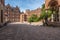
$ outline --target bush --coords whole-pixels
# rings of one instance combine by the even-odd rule
[[[37,15],[33,14],[32,14],[30,18],[29,17],[28,22],[37,22],[39,18],[38,17]]]

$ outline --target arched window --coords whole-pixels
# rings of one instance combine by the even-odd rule
[[[56,10],[54,9],[58,8],[58,4],[57,0],[51,0],[48,5],[51,9],[52,7],[52,10]]]
[[[53,20],[55,21],[59,21],[59,20],[58,17],[59,19],[59,15],[58,12],[59,11],[58,7],[59,9],[58,5],[58,1],[56,0],[51,0],[48,5],[49,7],[50,10],[51,8],[53,15]]]

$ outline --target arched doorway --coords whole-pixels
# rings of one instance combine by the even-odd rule
[[[53,16],[53,21],[55,22],[59,21],[59,14],[58,13],[59,9],[57,0],[51,0],[48,5],[50,10],[52,10]]]

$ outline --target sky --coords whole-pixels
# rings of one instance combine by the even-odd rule
[[[41,8],[43,3],[44,3],[44,0],[5,0],[5,5],[9,4],[14,7],[18,6],[19,7],[21,11],[25,11],[27,9],[33,10],[37,8]]]

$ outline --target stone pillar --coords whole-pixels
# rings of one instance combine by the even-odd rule
[[[8,21],[8,18],[6,16],[6,21]]]
[[[60,6],[59,8],[59,23],[60,21]]]
[[[53,19],[50,21],[54,22],[53,17],[53,13],[51,17]]]

